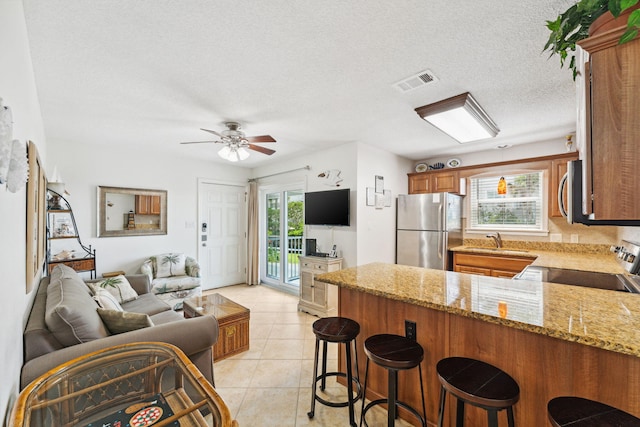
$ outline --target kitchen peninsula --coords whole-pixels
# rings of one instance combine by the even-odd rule
[[[339,286],[339,315],[351,318],[360,323],[361,331],[358,341],[358,358],[366,360],[362,345],[367,336],[380,333],[404,334],[406,319],[417,323],[417,340],[425,349],[424,372],[428,421],[435,424],[440,387],[434,366],[442,358],[450,356],[472,357],[493,364],[509,373],[521,386],[521,398],[514,408],[517,426],[547,426],[546,402],[555,396],[574,395],[602,401],[639,416],[640,409],[640,295],[627,293],[523,280],[512,280],[390,264],[374,263],[319,275],[316,280]],[[415,407],[419,407],[420,386],[415,372],[401,372],[399,397]],[[380,370],[372,369],[368,390],[374,390],[370,398],[380,398],[386,393],[386,374]],[[474,408],[467,408],[469,426],[484,425],[487,416]],[[498,306],[506,304],[506,316],[500,317]],[[453,414],[454,408],[449,401],[448,416]],[[506,421],[506,416],[501,414],[500,425]],[[364,362],[359,369],[364,373]]]

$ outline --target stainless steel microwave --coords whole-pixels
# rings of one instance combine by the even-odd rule
[[[595,218],[593,214],[588,215],[583,212],[582,205],[584,189],[583,184],[582,160],[574,160],[567,163],[567,172],[560,181],[558,192],[558,203],[560,211],[570,224],[577,223],[588,225],[605,225],[628,226],[640,226],[640,220],[600,220]],[[566,206],[564,200],[566,193]]]

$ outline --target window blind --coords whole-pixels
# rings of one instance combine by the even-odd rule
[[[543,227],[544,194],[543,189],[543,171],[536,171],[527,173],[504,175],[507,185],[507,195],[499,195],[497,189],[500,176],[475,178],[470,178],[470,229],[498,229],[540,231]]]

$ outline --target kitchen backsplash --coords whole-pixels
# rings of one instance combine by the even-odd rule
[[[534,251],[545,251],[569,253],[596,254],[610,254],[610,248],[611,244],[566,243],[548,242],[543,241],[517,240],[508,240],[502,239],[503,248],[508,249]],[[495,247],[492,240],[486,239],[465,239],[463,241],[463,246],[478,247],[484,247],[491,248]]]

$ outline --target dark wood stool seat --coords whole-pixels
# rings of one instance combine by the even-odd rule
[[[314,364],[314,368],[311,403],[311,409],[307,414],[310,419],[314,417],[316,401],[331,407],[349,407],[350,425],[356,426],[353,404],[362,396],[362,392],[358,374],[358,366],[356,346],[356,338],[360,331],[360,325],[354,320],[342,317],[327,317],[315,321],[312,326],[316,338]],[[317,382],[321,381],[320,389],[324,392],[326,385],[326,379],[331,376],[342,377],[346,378],[348,396],[346,401],[340,402],[331,402],[317,395]],[[340,343],[345,344],[346,372],[327,372],[327,342]],[[322,373],[318,376],[318,367],[319,349],[321,340],[323,344]],[[353,372],[351,350],[352,345],[355,356],[355,376]],[[355,397],[353,387],[355,383],[356,388]]]
[[[549,401],[547,406],[549,419],[553,426],[558,427],[570,426],[573,427],[620,426],[631,427],[640,427],[640,419],[628,413],[616,408],[603,403],[583,398],[570,396],[555,397]]]
[[[367,411],[375,405],[387,404],[388,416],[388,427],[394,426],[397,415],[397,407],[401,407],[407,410],[419,420],[422,426],[426,426],[426,413],[421,364],[424,358],[424,351],[421,345],[415,341],[399,335],[385,334],[379,334],[367,338],[364,344],[364,349],[367,359],[365,372],[364,391],[366,393],[369,365],[370,360],[388,371],[388,398],[371,401],[365,408],[363,399],[360,425],[367,424],[365,417]],[[406,403],[399,400],[397,394],[398,388],[397,383],[398,371],[411,369],[415,367],[419,368],[422,403],[422,415]]]
[[[451,357],[440,360],[437,364],[436,369],[441,386],[439,415],[438,426],[442,426],[444,415],[445,398],[447,392],[457,398],[456,427],[462,427],[464,422],[464,403],[485,409],[488,414],[488,423],[490,427],[497,427],[497,412],[507,409],[507,416],[510,427],[514,427],[513,406],[519,399],[520,390],[516,381],[506,373],[493,365],[474,359],[459,357]]]

